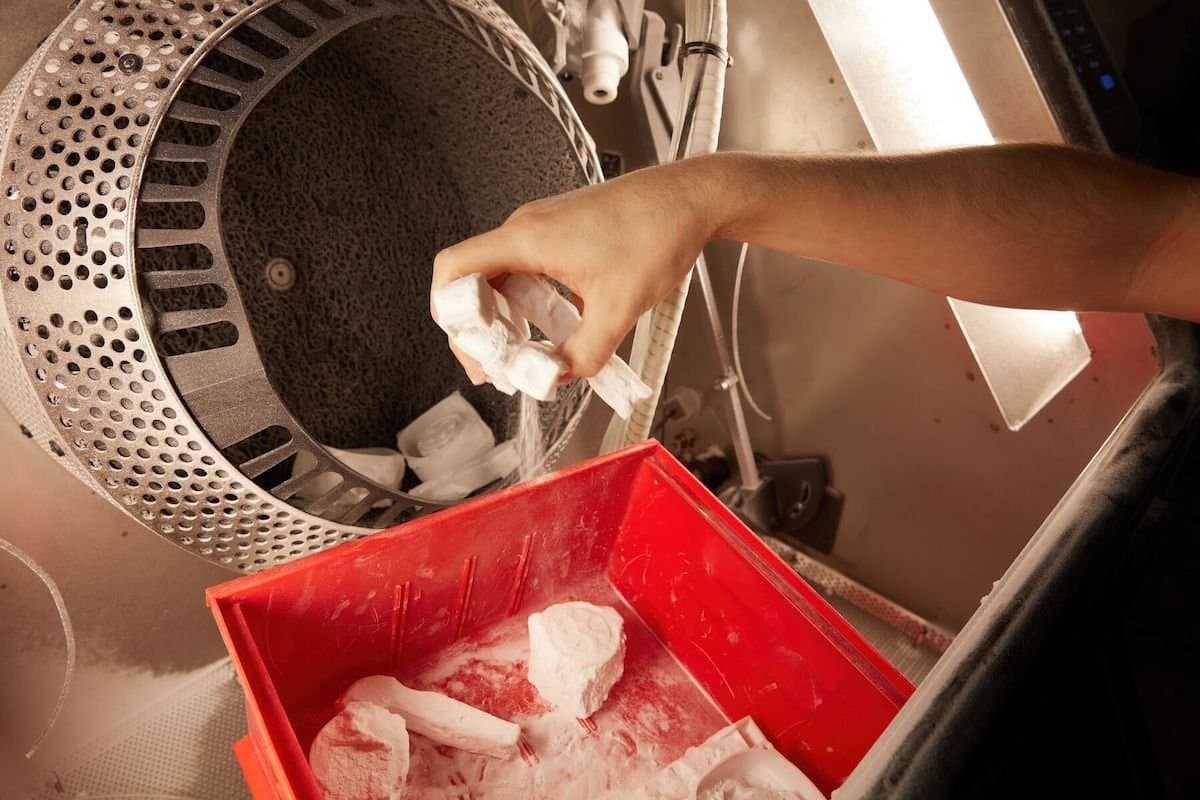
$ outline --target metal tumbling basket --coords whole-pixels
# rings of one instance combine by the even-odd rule
[[[393,444],[396,431],[453,389],[460,389],[499,433],[512,430],[514,401],[468,384],[427,315],[429,269],[437,249],[496,224],[522,202],[600,180],[594,147],[553,75],[517,26],[488,0],[82,0],[0,96],[3,143],[4,336],[0,336],[1,395],[23,430],[81,479],[158,533],[204,557],[248,572],[309,553],[432,510],[412,497],[377,485],[332,458],[322,445],[346,448]],[[574,385],[541,411],[549,458],[558,451],[577,421],[587,396]],[[288,502],[305,482],[328,472],[340,477],[340,488],[303,511]],[[294,459],[317,466],[293,478]]]

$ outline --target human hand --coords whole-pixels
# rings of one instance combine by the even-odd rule
[[[558,350],[574,377],[591,377],[602,368],[641,315],[680,283],[717,227],[706,198],[712,189],[698,182],[697,163],[681,162],[667,166],[649,168],[600,184],[523,205],[499,227],[441,251],[435,259],[432,289],[469,274],[482,272],[502,291],[504,275],[518,271],[545,275],[568,287],[582,302],[582,323]],[[476,383],[484,378],[480,366],[456,349],[456,354]]]

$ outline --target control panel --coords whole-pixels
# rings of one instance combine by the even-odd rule
[[[1042,0],[1045,12],[1049,19],[1054,33],[1081,89],[1113,152],[1131,157],[1138,156],[1141,143],[1141,129],[1137,109],[1116,65],[1113,61],[1083,0]]]

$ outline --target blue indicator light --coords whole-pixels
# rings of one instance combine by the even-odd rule
[[[1111,90],[1115,88],[1116,84],[1114,77],[1108,73],[1104,73],[1099,78],[1100,84],[1104,90]]]

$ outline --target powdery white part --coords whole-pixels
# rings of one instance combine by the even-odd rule
[[[516,389],[506,377],[508,366],[517,348],[528,339],[511,321],[498,317],[487,327],[479,326],[464,328],[451,337],[456,346],[466,354],[478,362],[489,379],[498,390],[510,395],[514,394]]]
[[[528,679],[544,699],[558,709],[581,719],[591,716],[605,701],[612,687],[620,678],[624,670],[625,640],[622,617],[613,609],[579,601],[556,604],[530,616],[528,621],[530,648]]]
[[[633,619],[626,617],[628,660],[621,685],[629,691],[614,690],[602,708],[583,725],[571,715],[552,710],[526,682],[529,659],[528,613],[522,612],[464,637],[438,652],[427,662],[409,664],[416,671],[405,681],[415,688],[430,688],[471,704],[483,705],[489,697],[496,705],[485,708],[521,726],[522,740],[534,754],[527,760],[517,756],[502,760],[435,745],[429,738],[412,736],[408,796],[415,798],[454,800],[469,797],[484,800],[595,800],[608,794],[615,800],[625,800],[681,754],[688,745],[700,743],[727,722],[672,655]],[[568,593],[547,600],[543,606],[566,600],[585,600],[600,606],[619,606],[620,598],[601,572],[572,585]]]
[[[651,396],[651,388],[621,359],[615,354],[596,375],[589,379],[589,384],[600,398],[622,419],[628,419],[632,414],[634,407]]]
[[[399,800],[403,795],[409,768],[409,738],[404,718],[370,702],[351,702],[322,728],[313,741],[309,757],[311,769],[327,800]]]
[[[446,284],[434,291],[432,298],[439,326],[452,335],[459,330],[469,327],[488,327],[496,316],[496,305],[494,291],[486,279],[482,274],[472,274]]]
[[[752,719],[747,717],[722,729],[698,746],[691,748],[632,795],[625,795],[628,800],[815,800],[825,800],[824,796],[799,770],[776,751]]]
[[[406,465],[403,455],[395,450],[388,448],[368,448],[349,450],[343,450],[335,448],[328,448],[329,452],[342,463],[376,484],[397,490],[403,481]]]
[[[697,792],[697,800],[811,800],[825,800],[825,797],[807,776],[766,741],[745,752],[734,756],[714,768],[700,783]]]
[[[793,792],[783,791],[751,785],[732,779],[723,779],[712,787],[701,791],[696,796],[696,800],[800,800],[801,796]]]
[[[510,324],[522,342],[530,340],[530,329],[528,321],[514,308],[503,294],[493,289],[493,295],[496,306],[496,313]]]
[[[358,701],[375,703],[404,718],[410,731],[421,735],[441,744],[478,754],[503,758],[513,753],[520,735],[520,727],[439,693],[410,689],[391,676],[377,675],[361,679],[351,686],[341,698],[341,702],[348,704]]]
[[[633,795],[634,800],[693,800],[702,781],[715,768],[732,757],[766,743],[766,739],[753,721],[747,717],[720,730],[700,745],[690,748],[677,760],[665,768],[654,778]]]
[[[500,391],[509,395],[516,394],[517,388],[507,376],[508,367],[518,347],[529,340],[529,323],[479,274],[457,280],[434,292],[434,305],[438,312],[438,323],[458,348],[479,363],[490,382]]]
[[[494,448],[483,456],[440,478],[423,483],[411,490],[412,495],[430,500],[447,502],[461,499],[492,482],[508,475],[517,470],[520,464],[520,456],[516,441],[510,440]]]
[[[581,322],[579,312],[569,300],[561,295],[544,279],[529,274],[513,274],[506,279],[502,292],[513,308],[526,317],[544,333],[552,343],[561,344],[572,334]],[[589,384],[600,398],[619,416],[626,419],[632,414],[634,406],[648,398],[652,393],[648,385],[619,357],[614,355],[596,375],[588,379]]]
[[[397,447],[406,458],[408,464],[422,481],[431,481],[450,474],[462,465],[485,454],[496,446],[493,431],[459,392],[455,392],[421,415],[397,435]]]
[[[551,348],[542,342],[528,342],[516,348],[505,369],[505,378],[520,391],[540,401],[549,401],[555,399],[559,380],[566,370],[564,362],[552,352]]]
[[[570,336],[582,321],[576,306],[556,291],[550,283],[543,279],[527,273],[516,273],[508,276],[502,286],[501,293],[513,308],[536,326],[553,342],[560,344]]]

